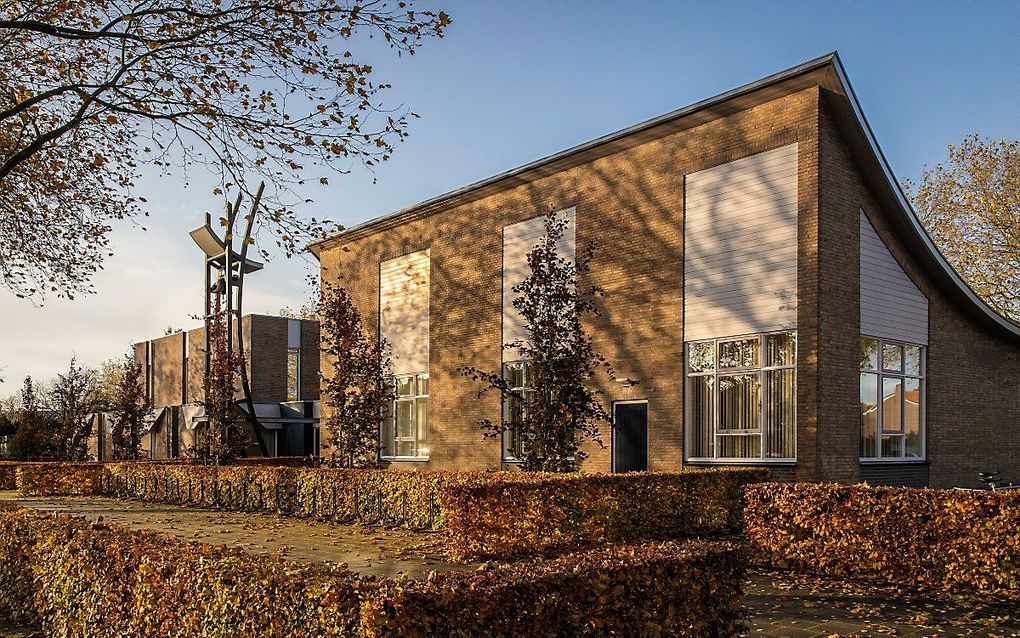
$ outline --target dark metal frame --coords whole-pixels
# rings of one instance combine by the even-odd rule
[[[209,330],[213,307],[220,309],[221,298],[225,298],[226,329],[226,340],[228,353],[234,351],[235,317],[237,334],[236,350],[240,361],[239,369],[248,421],[251,425],[262,456],[268,456],[268,450],[255,409],[245,358],[242,323],[243,286],[247,270],[256,271],[263,266],[247,259],[248,246],[252,243],[251,232],[264,190],[264,182],[259,187],[252,204],[250,213],[246,217],[246,223],[240,253],[235,253],[233,249],[234,227],[243,196],[239,193],[233,205],[228,202],[226,206],[227,221],[224,239],[219,241],[225,249],[219,254],[212,254],[203,247],[205,254],[204,264],[205,270],[204,302],[205,352],[204,370],[207,377],[210,370],[211,347]],[[208,212],[205,217],[205,228],[196,229],[192,235],[200,245],[196,233],[203,232],[211,233],[211,216]]]

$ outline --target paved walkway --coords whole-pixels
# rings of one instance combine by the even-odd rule
[[[750,638],[761,636],[781,638],[817,638],[892,636],[908,637],[965,636],[993,638],[1020,637],[1020,595],[1011,600],[987,596],[965,597],[931,594],[920,594],[890,586],[812,576],[770,572],[753,572],[748,584],[746,603],[749,609]]]
[[[190,540],[237,547],[253,553],[279,555],[295,561],[345,564],[351,569],[363,574],[380,577],[392,577],[402,573],[417,577],[426,576],[429,572],[474,569],[472,565],[455,565],[442,556],[436,533],[420,533],[407,530],[371,528],[354,525],[338,525],[296,518],[261,514],[202,510],[163,504],[90,497],[22,497],[13,492],[0,492],[0,500],[35,509],[81,516],[135,529],[148,529]]]

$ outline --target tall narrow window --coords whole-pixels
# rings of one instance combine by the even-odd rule
[[[504,363],[504,376],[510,387],[510,393],[503,405],[504,420],[510,427],[503,432],[503,462],[514,462],[520,457],[523,447],[523,441],[515,424],[522,423],[526,415],[528,395],[533,391],[530,387],[530,377],[527,363],[522,361]]]
[[[154,399],[155,391],[154,387],[155,375],[155,344],[150,341],[146,341],[145,350],[146,355],[145,359],[146,387],[146,396],[149,403],[154,404]]]
[[[295,319],[287,319],[287,344],[288,348],[287,355],[287,401],[301,401],[301,337],[302,321]]]
[[[741,337],[695,341],[687,344],[687,459],[692,460],[793,460],[796,456],[796,332],[780,332]]]
[[[301,366],[301,355],[300,348],[288,348],[287,357],[287,401],[297,401],[301,400],[301,376],[300,372]]]
[[[860,374],[861,434],[860,455],[862,459],[924,459],[924,417],[925,347],[918,345],[868,337],[863,337],[861,341]]]
[[[429,376],[426,372],[417,374],[399,375],[393,378],[394,400],[383,424],[383,458],[392,459],[427,460],[429,455],[428,428],[429,424]]]
[[[182,404],[188,403],[189,363],[189,334],[186,330],[182,336],[182,385],[181,400]]]

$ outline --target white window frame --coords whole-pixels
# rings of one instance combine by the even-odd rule
[[[510,452],[512,440],[514,433],[509,429],[504,429],[501,438],[501,457],[503,463],[513,464],[522,462]],[[522,366],[522,378],[525,384],[527,383],[528,367],[528,362],[524,360],[517,360],[504,362],[502,371],[504,380],[508,378],[508,369],[512,366]],[[511,392],[516,391],[521,392],[522,406],[522,414],[527,410],[526,398],[528,393],[535,391],[526,385],[510,387]],[[504,423],[509,422],[509,410],[507,401],[503,399],[501,408],[502,412],[502,419]]]
[[[691,447],[692,428],[687,426],[692,423],[689,378],[707,375],[715,379],[712,390],[713,411],[712,418],[713,454],[718,454],[720,436],[754,436],[763,437],[766,414],[764,403],[766,372],[780,370],[794,370],[794,397],[796,397],[798,385],[797,362],[799,347],[799,336],[796,330],[788,329],[691,341],[686,343],[683,351],[684,373],[683,385],[685,425],[684,458],[686,463],[732,465],[788,464],[797,462],[797,411],[794,407],[793,440],[793,456],[785,458],[764,457],[765,447],[763,440],[759,445],[761,457],[753,458],[729,457],[689,457],[687,452]],[[736,429],[720,435],[719,425],[720,377],[752,375],[756,372],[759,384],[758,407],[759,424],[757,430],[748,430],[742,435]],[[758,338],[758,366],[728,368],[720,372],[719,363],[720,343]],[[794,334],[793,364],[777,366],[765,366],[765,341],[768,336],[788,333]],[[689,351],[692,344],[713,342],[715,357],[713,371],[691,372],[689,362]]]
[[[390,401],[389,414],[383,418],[392,421],[393,443],[393,448],[396,449],[396,443],[411,441],[416,443],[415,448],[420,449],[415,438],[397,437],[396,418],[397,404],[402,401],[411,401],[412,407],[411,413],[415,432],[419,431],[417,403],[420,399],[424,399],[427,403],[430,412],[429,421],[431,421],[430,393],[418,394],[418,379],[423,378],[428,380],[428,393],[431,389],[431,383],[428,372],[412,373],[393,375],[392,380],[394,391],[394,398]],[[384,432],[385,422],[380,427],[380,459],[387,461],[399,461],[428,462],[430,455],[430,450],[427,446],[423,455],[411,456],[385,455],[387,441],[384,440]],[[397,396],[396,390],[400,379],[411,379],[412,394]],[[427,429],[431,424],[426,424]]]
[[[859,456],[860,463],[921,463],[927,461],[927,425],[926,421],[927,399],[927,345],[861,334],[860,340],[873,339],[877,344],[877,367],[873,370],[865,370],[862,365],[858,374],[858,393],[860,386],[860,374],[874,374],[878,379],[876,434],[876,456],[870,457]],[[900,449],[906,454],[906,444],[905,405],[901,402],[901,423],[904,431],[899,434],[883,431],[884,407],[884,381],[886,377],[900,379],[902,383],[907,379],[918,379],[920,388],[919,397],[920,457],[882,457],[882,436],[901,436],[904,440]],[[901,348],[901,372],[884,369],[883,350],[886,343]],[[920,347],[920,376],[907,374],[905,350],[907,346]],[[858,448],[860,451],[860,425],[858,431]],[[857,409],[860,417],[860,408]]]

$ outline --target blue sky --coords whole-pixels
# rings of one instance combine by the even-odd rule
[[[946,145],[972,132],[994,137],[1020,138],[1020,2],[752,2],[494,2],[476,0],[432,3],[447,10],[455,20],[445,39],[428,43],[416,56],[398,59],[372,44],[370,58],[380,79],[393,84],[389,104],[405,104],[421,115],[391,161],[374,172],[332,177],[328,187],[310,186],[310,211],[346,224],[362,221],[738,86],[833,50],[838,50],[878,139],[898,176],[916,178],[924,165],[943,159]],[[112,238],[116,254],[96,280],[97,295],[71,302],[51,300],[39,308],[0,291],[0,397],[15,391],[26,374],[47,378],[64,369],[72,353],[89,366],[124,352],[132,341],[159,335],[168,326],[191,326],[201,303],[201,260],[186,232],[200,224],[204,211],[221,211],[202,175],[174,176],[143,179],[138,191],[152,202],[148,231],[120,226]],[[315,263],[309,258],[288,261],[280,255],[249,282],[245,303],[248,312],[275,312],[284,305],[297,306],[310,295],[303,276]]]

